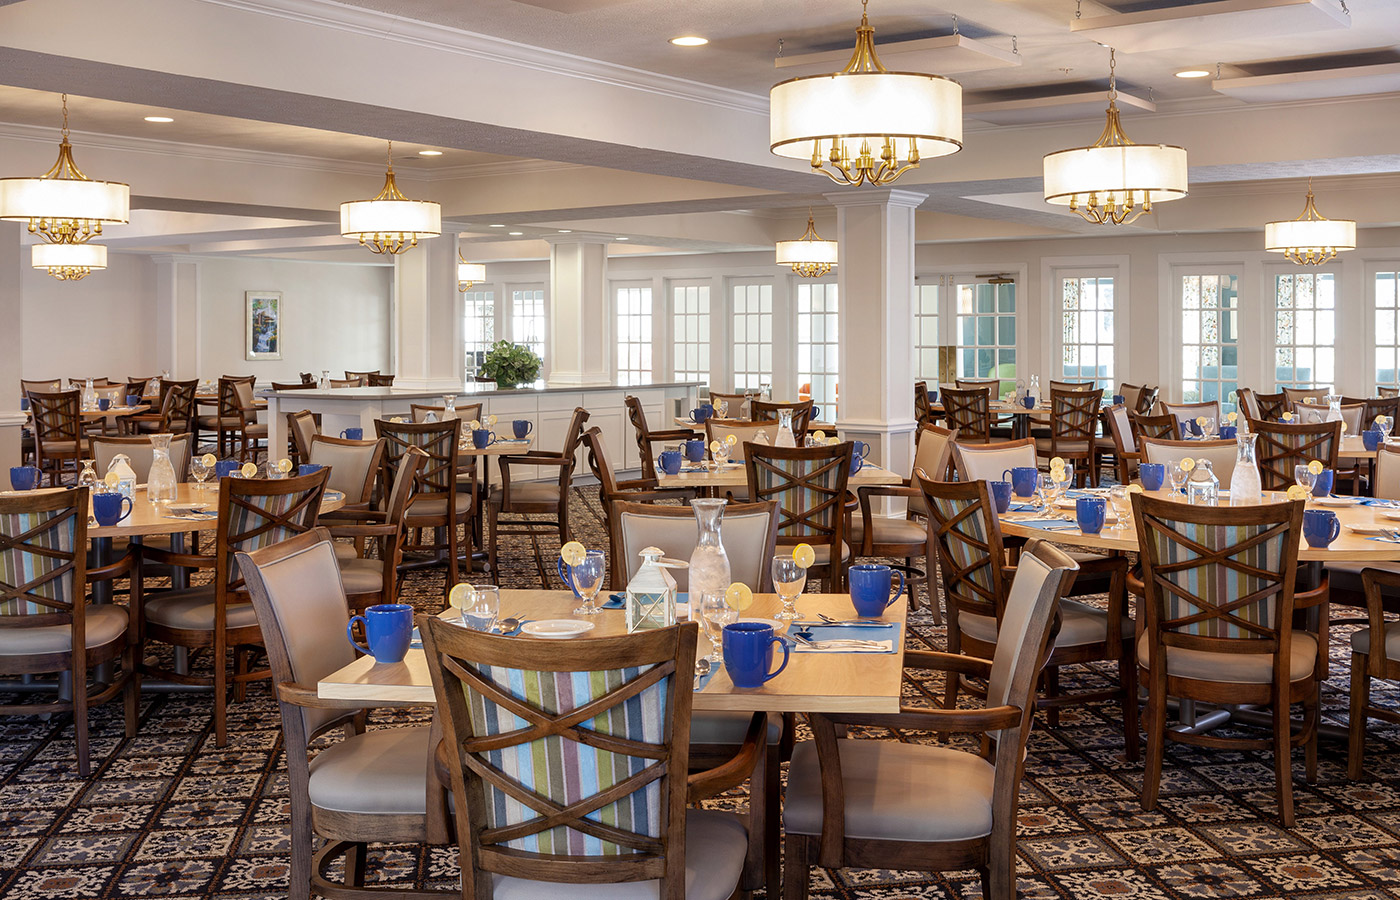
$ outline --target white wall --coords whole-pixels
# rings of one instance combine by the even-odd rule
[[[33,379],[105,376],[116,380],[157,374],[155,319],[155,268],[149,256],[109,253],[108,268],[76,282],[62,282],[27,266],[29,251],[26,246],[20,251],[26,264],[21,279],[22,377]]]

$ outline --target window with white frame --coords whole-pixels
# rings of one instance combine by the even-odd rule
[[[940,341],[938,332],[939,308],[943,291],[941,283],[917,284],[916,290],[914,324],[915,378],[931,382],[936,387],[939,376],[939,361],[938,357]]]
[[[1238,346],[1240,327],[1237,274],[1211,273],[1181,274],[1179,279],[1182,353],[1181,386],[1181,402],[1220,401],[1224,412],[1233,411],[1236,406],[1230,395],[1238,389]]]
[[[835,413],[837,403],[838,367],[838,332],[837,287],[835,283],[804,283],[797,285],[797,370],[800,399],[810,398],[822,411],[822,415],[829,417]]]
[[[494,290],[469,290],[462,294],[464,306],[464,355],[467,380],[471,380],[480,369],[484,356],[495,339],[495,313]]]
[[[525,344],[543,360],[545,356],[545,337],[547,321],[544,299],[544,290],[540,288],[523,288],[511,290],[511,341],[518,344]]]
[[[1376,272],[1373,279],[1375,332],[1375,353],[1374,374],[1376,386],[1400,386],[1400,322],[1400,267],[1388,270]]]
[[[708,284],[672,285],[672,369],[674,379],[680,381],[710,381],[710,288]]]
[[[616,289],[617,369],[618,383],[626,385],[649,384],[652,380],[652,287],[620,287]]]
[[[967,282],[957,284],[957,314],[958,378],[1000,378],[1003,382],[1001,390],[1006,391],[1008,382],[1014,383],[1016,376],[1016,283]]]
[[[771,385],[773,372],[772,355],[772,285],[759,283],[732,285],[732,365],[734,390],[757,389]]]
[[[1289,272],[1275,275],[1274,282],[1275,340],[1275,391],[1284,388],[1332,388],[1335,383],[1335,330],[1336,315],[1334,274],[1325,272]]]
[[[1114,349],[1115,324],[1114,284],[1113,276],[1061,276],[1060,281],[1062,356],[1060,372],[1062,378],[1072,380],[1092,380],[1110,396],[1115,392]]]

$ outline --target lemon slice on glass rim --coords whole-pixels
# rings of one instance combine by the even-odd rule
[[[826,437],[824,430],[817,429],[811,434],[816,440],[824,442]]]
[[[1230,411],[1226,416],[1226,420],[1231,423],[1235,423],[1238,417],[1238,412]]]
[[[213,468],[217,463],[217,457],[212,453],[206,453],[201,458],[202,464],[208,468]]]
[[[1286,422],[1290,421],[1294,418],[1294,414],[1291,412],[1284,412],[1282,415],[1282,420]]]
[[[288,458],[284,458],[277,461],[276,466],[277,471],[284,474],[290,472],[292,468],[292,461]]]
[[[752,590],[745,584],[741,582],[733,582],[725,592],[725,602],[731,608],[737,611],[742,612],[752,606],[754,600]]]
[[[793,558],[796,563],[804,569],[810,568],[815,562],[815,551],[808,543],[801,543],[793,547]]]
[[[571,567],[577,565],[583,561],[587,555],[587,551],[584,545],[577,541],[569,541],[561,547],[560,556],[565,563]]]
[[[482,423],[478,420],[474,419],[468,423],[468,427],[472,430],[480,430]]]
[[[488,427],[493,426],[497,424],[498,420],[497,416],[495,414],[491,414],[487,416],[486,423]]]
[[[1314,459],[1307,464],[1308,471],[1314,475],[1321,474],[1325,467],[1320,460]]]
[[[120,479],[118,473],[114,471],[109,471],[105,476],[103,480],[105,484],[111,487],[116,487],[119,483]]]
[[[709,449],[713,452],[718,452],[722,449],[724,445],[718,440],[712,440],[709,445]]]
[[[1143,493],[1144,489],[1141,484],[1134,483],[1127,486],[1126,489],[1127,493],[1131,494],[1138,493]]]
[[[1286,497],[1290,500],[1306,500],[1310,495],[1308,489],[1301,485],[1295,484],[1289,487],[1286,492]]]
[[[1178,464],[1181,471],[1190,472],[1195,468],[1196,463],[1194,459],[1190,457],[1183,457]]]
[[[252,462],[247,462],[241,467],[240,472],[244,478],[252,478],[256,476],[258,472],[258,465]]]
[[[1194,422],[1199,426],[1204,426],[1206,423],[1206,416],[1198,416]]]
[[[727,446],[733,446],[737,444],[738,440],[737,436],[733,434],[730,434],[725,437],[724,442]]]
[[[460,610],[465,609],[470,603],[472,598],[476,591],[474,586],[465,582],[456,584],[449,592],[448,597],[449,605],[453,608]]]

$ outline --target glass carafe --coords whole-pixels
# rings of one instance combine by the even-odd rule
[[[1237,455],[1231,478],[1230,505],[1234,506],[1258,504],[1262,501],[1261,478],[1257,464],[1255,443],[1258,435],[1250,433],[1236,433]]]
[[[85,383],[81,395],[81,405],[83,409],[88,410],[96,408],[97,404],[97,399],[92,378],[85,379]]]
[[[1216,506],[1218,501],[1219,482],[1213,471],[1210,460],[1202,459],[1197,461],[1189,475],[1186,487],[1188,502],[1193,505]]]
[[[1340,409],[1341,399],[1340,395],[1328,393],[1325,398],[1328,404],[1328,410],[1325,420],[1326,422],[1343,421],[1343,417]]]
[[[329,374],[329,370],[322,370],[321,377],[317,387],[321,390],[327,390],[331,388]]]
[[[444,410],[442,416],[442,421],[447,421],[459,418],[455,408],[456,396],[452,394],[443,395]]]
[[[722,499],[696,499],[691,502],[699,532],[698,542],[689,562],[689,591],[693,611],[699,611],[701,594],[716,592],[723,594],[731,582],[731,572],[729,560],[721,539],[721,524],[727,501]]]
[[[95,492],[99,483],[99,480],[95,470],[96,460],[90,459],[80,460],[82,469],[79,474],[77,483],[79,488],[88,487],[91,491]]]
[[[793,411],[789,409],[778,409],[779,418],[776,437],[773,446],[780,447],[795,447],[796,443],[792,425]]]
[[[153,456],[147,484],[147,499],[153,503],[169,503],[177,500],[178,488],[175,471],[170,458],[170,446],[172,434],[155,434],[150,436]]]

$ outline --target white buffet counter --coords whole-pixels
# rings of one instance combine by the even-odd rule
[[[457,394],[457,406],[481,401],[484,415],[498,416],[497,435],[509,436],[513,419],[529,419],[535,423],[534,449],[561,451],[567,427],[575,407],[582,406],[592,414],[587,426],[601,428],[609,453],[618,469],[635,469],[640,467],[636,442],[625,411],[624,399],[628,394],[641,398],[651,429],[666,430],[678,410],[688,411],[696,405],[701,382],[676,382],[633,386],[600,385],[499,390],[488,384],[470,384]],[[322,433],[337,436],[348,427],[362,427],[366,439],[375,436],[375,419],[410,415],[410,404],[442,406],[443,391],[371,387],[320,390],[316,388],[264,393],[271,454],[276,458],[287,455],[288,439],[286,413],[306,410],[321,415]]]

